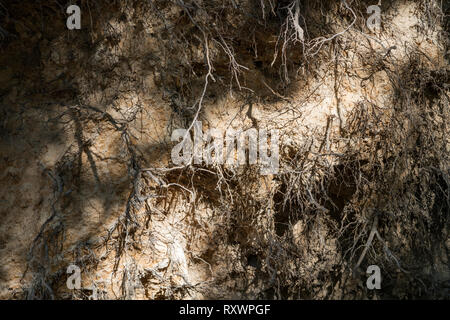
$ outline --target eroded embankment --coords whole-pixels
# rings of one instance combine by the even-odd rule
[[[448,298],[449,133],[448,128],[448,22],[444,19],[445,9],[436,1],[390,1],[382,4],[382,28],[372,33],[366,26],[368,2],[362,1],[259,1],[146,1],[94,2],[81,4],[83,29],[67,31],[65,9],[55,4],[9,2],[2,10],[1,98],[0,227],[0,298],[115,299],[266,298]],[[280,168],[277,175],[260,175],[259,165],[245,165],[234,169],[223,165],[196,165],[175,168],[169,156],[174,143],[169,140],[175,128],[188,128],[194,120],[202,121],[203,131],[213,128],[220,130],[277,129],[280,133]],[[383,289],[375,292],[365,288],[365,269],[375,263],[383,272]],[[66,268],[73,263],[82,269],[82,289],[68,290]]]

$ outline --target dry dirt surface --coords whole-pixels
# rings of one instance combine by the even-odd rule
[[[450,299],[449,216],[450,211],[449,58],[450,6],[446,1],[428,0],[403,1],[323,0],[222,0],[24,1],[0,0],[0,299]],[[218,163],[175,165],[171,157],[173,130],[193,128],[194,121],[201,121],[201,129],[234,130],[266,129],[279,131],[279,171],[275,174],[261,175],[261,163],[233,166]],[[81,29],[68,30],[66,7],[75,3],[81,8]],[[381,289],[371,291],[366,285],[368,267],[377,264],[382,274]],[[67,284],[69,265],[81,268],[81,286],[70,290]],[[368,27],[370,5],[378,5],[381,13],[380,25],[374,29]]]

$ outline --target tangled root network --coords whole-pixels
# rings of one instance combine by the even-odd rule
[[[155,0],[80,1],[81,30],[69,30],[66,25],[68,1],[0,1],[0,147],[1,153],[0,188],[0,298],[14,299],[448,299],[450,283],[449,264],[450,161],[449,128],[449,8],[444,0],[384,1],[378,2],[381,18],[376,28],[370,28],[368,7],[375,3],[363,0]],[[191,136],[196,123],[204,130],[278,130],[279,171],[262,176],[261,163],[248,161],[240,165],[203,161],[174,164],[170,154],[178,142],[171,139],[173,131],[184,127]],[[367,284],[367,267],[377,265],[381,273],[381,289],[371,291]],[[70,289],[67,269],[72,264],[81,271],[81,285]]]

